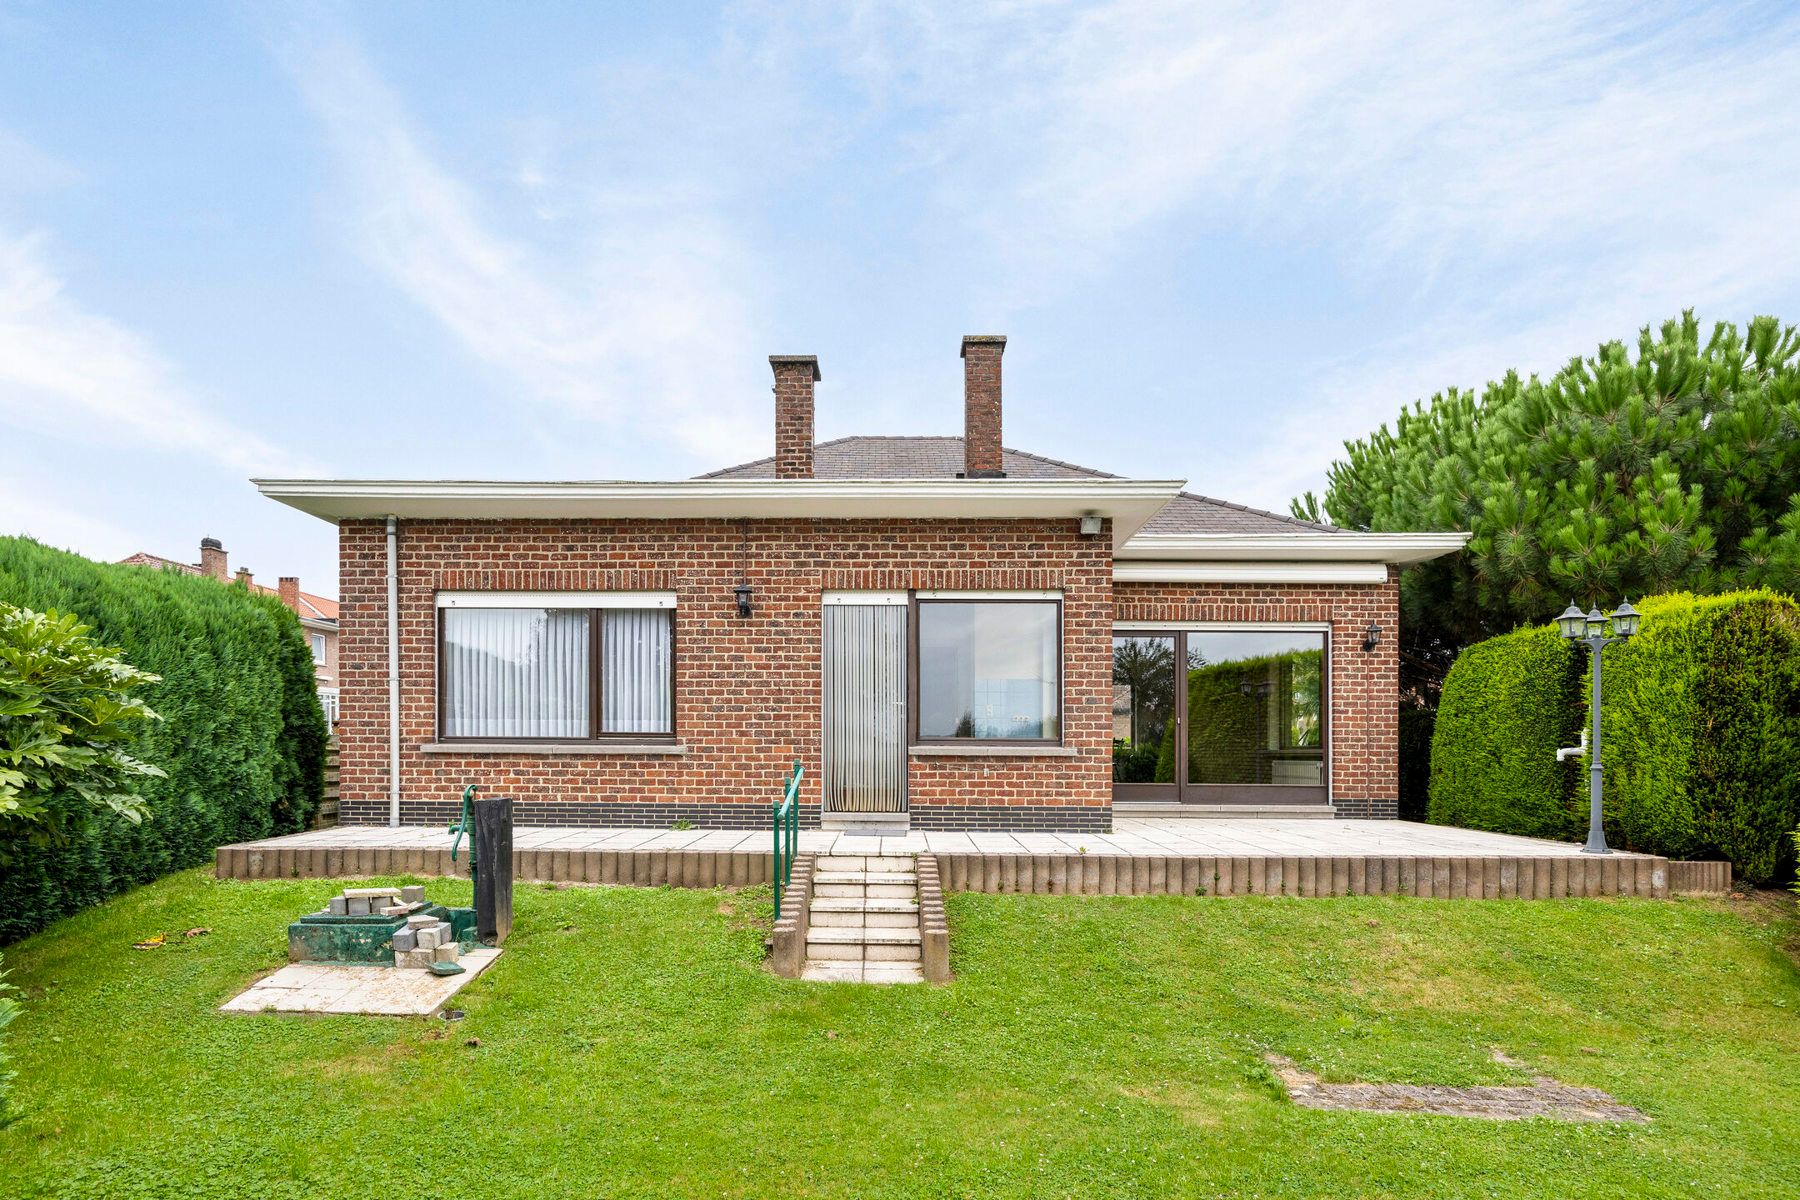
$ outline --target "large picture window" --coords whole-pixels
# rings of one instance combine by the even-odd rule
[[[1202,803],[1323,803],[1327,793],[1327,640],[1325,630],[1252,627],[1115,631],[1113,642],[1114,764],[1115,799]]]
[[[1058,741],[1061,736],[1061,605],[1056,599],[920,599],[917,604],[917,736],[921,742],[994,741]]]
[[[673,675],[673,608],[509,606],[499,593],[440,606],[440,737],[446,740],[570,740],[673,737],[674,730]]]

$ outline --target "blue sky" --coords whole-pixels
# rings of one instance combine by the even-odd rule
[[[1543,371],[1692,305],[1705,320],[1800,315],[1800,11],[1791,5],[1369,4],[734,4],[57,5],[0,3],[0,534],[22,531],[103,559],[141,549],[189,559],[210,534],[264,582],[289,572],[329,593],[337,574],[332,530],[256,496],[247,476],[676,478],[771,451],[768,353],[819,354],[818,434],[959,432],[961,334],[1005,332],[1007,444],[1271,508],[1319,482],[1339,445],[1446,385],[1475,386],[1509,368]]]

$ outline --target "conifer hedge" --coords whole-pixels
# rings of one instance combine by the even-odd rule
[[[1432,742],[1428,816],[1430,822],[1567,841],[1586,826],[1574,806],[1573,767],[1554,758],[1558,747],[1573,744],[1584,714],[1580,699],[1581,665],[1577,652],[1552,627],[1526,628],[1483,641],[1463,651],[1448,672],[1439,703]]]
[[[139,826],[111,816],[95,820],[61,846],[8,845],[0,883],[0,944],[16,939],[72,912],[175,870],[206,862],[217,845],[303,829],[322,796],[326,727],[317,696],[313,662],[298,620],[277,598],[203,577],[139,567],[96,563],[24,538],[0,538],[0,599],[23,607],[77,614],[98,640],[120,649],[128,662],[163,677],[141,694],[163,720],[146,723],[130,753],[163,769],[166,778],[142,780],[140,788],[152,816]]]
[[[1680,858],[1728,858],[1742,876],[1761,883],[1788,875],[1793,867],[1793,834],[1800,814],[1800,604],[1770,590],[1710,596],[1674,594],[1643,600],[1641,632],[1632,641],[1606,650],[1603,732],[1608,841],[1616,846]],[[1556,765],[1553,750],[1572,743],[1587,719],[1588,658],[1546,625],[1487,640],[1462,652],[1446,680],[1432,750],[1430,818],[1434,822],[1577,841],[1586,830],[1587,764]]]

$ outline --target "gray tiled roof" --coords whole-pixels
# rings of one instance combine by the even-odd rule
[[[964,465],[963,438],[954,436],[853,436],[817,444],[814,448],[814,475],[820,479],[946,479],[960,476]],[[1183,491],[1146,524],[1139,533],[1184,534],[1334,532],[1328,527]],[[1002,449],[1002,465],[1009,479],[1118,478],[1113,474],[1011,449]],[[697,478],[750,480],[774,478],[774,458],[769,457],[707,473]]]

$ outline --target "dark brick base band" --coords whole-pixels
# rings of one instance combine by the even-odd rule
[[[753,830],[770,828],[771,814],[768,806],[742,803],[515,801],[515,824],[521,826],[558,826],[600,828],[639,828],[667,830],[683,818],[697,829]],[[401,823],[408,825],[447,825],[460,815],[460,801],[401,801]],[[375,825],[387,822],[388,807],[385,801],[373,802],[345,802],[340,809],[340,823],[347,825]],[[819,828],[819,806],[800,806],[799,823],[802,828]]]
[[[522,826],[549,826],[668,829],[684,818],[696,829],[761,830],[770,827],[769,807],[744,803],[521,801],[515,803],[515,824]],[[1112,831],[1111,807],[1047,806],[924,805],[910,811],[910,827],[917,830],[958,831],[1049,831],[1103,833]],[[401,801],[401,823],[408,825],[446,825],[460,816],[460,801]],[[339,822],[346,825],[378,825],[387,822],[387,802],[347,801],[340,806]],[[820,807],[801,805],[799,817],[801,828],[820,828]]]
[[[1343,797],[1339,796],[1332,799],[1336,817],[1340,819],[1399,819],[1397,799],[1393,797],[1374,798]]]

